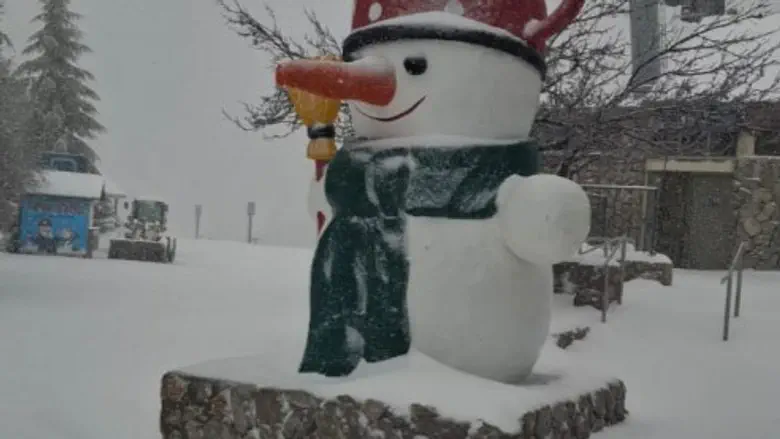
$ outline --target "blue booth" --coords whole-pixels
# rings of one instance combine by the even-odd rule
[[[39,253],[84,256],[88,254],[89,235],[96,203],[107,196],[107,182],[103,176],[95,174],[54,170],[43,171],[41,183],[26,192],[20,201],[15,243],[16,251],[27,253]]]

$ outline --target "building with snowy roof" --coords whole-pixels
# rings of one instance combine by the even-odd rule
[[[87,256],[90,243],[90,231],[95,225],[95,214],[98,204],[102,202],[112,203],[116,209],[120,199],[126,197],[123,192],[112,180],[96,173],[90,173],[85,161],[79,156],[61,153],[48,153],[43,156],[43,169],[36,184],[30,186],[19,202],[18,217],[11,246],[13,251],[33,253],[63,254],[81,256]]]

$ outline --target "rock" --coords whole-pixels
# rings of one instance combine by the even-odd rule
[[[753,196],[755,200],[762,202],[768,202],[772,200],[773,196],[772,191],[765,187],[761,187],[753,192]]]
[[[624,267],[624,283],[639,278],[647,280],[654,280],[660,283],[664,286],[672,286],[674,265],[667,262],[633,261],[626,261]]]
[[[380,419],[388,415],[390,410],[388,406],[381,402],[373,399],[368,399],[363,403],[362,410],[369,422],[376,423]]]
[[[527,439],[533,439],[536,429],[536,422],[537,418],[535,412],[528,412],[521,417],[520,422],[522,427],[521,432],[522,438]]]
[[[743,227],[748,236],[753,237],[757,235],[761,232],[761,224],[756,218],[752,217],[745,219],[742,223]]]
[[[752,201],[748,201],[740,206],[738,212],[738,217],[741,219],[745,219],[756,216],[760,212],[760,208],[758,204]]]
[[[591,431],[588,425],[584,416],[578,416],[575,420],[573,427],[573,431],[575,439],[590,439]]]
[[[180,402],[184,397],[188,389],[188,383],[180,377],[173,375],[168,375],[163,378],[162,393],[162,399],[174,402]]]
[[[510,436],[503,432],[501,430],[494,426],[483,422],[476,430],[472,430],[472,433],[468,435],[468,439],[510,439]]]
[[[761,168],[759,173],[759,177],[762,185],[770,189],[774,183],[778,181],[778,168],[772,163],[767,162]],[[771,198],[771,191],[770,196]],[[766,190],[769,191],[769,189]]]
[[[552,431],[553,418],[552,415],[552,408],[548,405],[537,411],[535,434],[537,438],[546,438]]]
[[[574,261],[568,261],[553,265],[554,283],[554,293],[559,294],[574,294],[574,306],[591,306],[601,311],[605,285],[607,282],[609,303],[622,300],[623,286],[625,282],[640,278],[657,281],[665,286],[671,286],[673,279],[673,265],[669,262],[655,262],[639,260],[626,260],[623,264],[623,276],[618,266],[614,265],[607,269],[602,265],[587,264]]]
[[[593,394],[593,412],[596,418],[603,419],[607,412],[607,404],[606,400],[608,391],[602,389],[598,391]]]
[[[768,220],[772,218],[777,209],[777,205],[773,200],[765,205],[761,211],[756,217],[759,222],[763,222]]]
[[[556,345],[562,349],[565,349],[569,346],[575,341],[579,341],[585,339],[590,330],[590,327],[583,327],[581,328],[577,328],[552,335],[556,340]]]

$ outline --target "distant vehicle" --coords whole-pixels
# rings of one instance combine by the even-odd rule
[[[130,213],[124,225],[126,231],[123,239],[111,239],[108,254],[109,259],[120,259],[169,263],[174,261],[176,253],[177,241],[175,237],[167,236],[167,223],[168,205],[163,201],[147,198],[136,198],[130,206],[127,202],[125,207],[130,208]]]

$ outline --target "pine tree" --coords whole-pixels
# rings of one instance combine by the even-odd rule
[[[0,29],[0,53],[7,47],[11,47],[11,41],[9,36]],[[0,0],[0,19],[4,14],[4,0]],[[2,60],[1,56],[0,60]]]
[[[24,126],[31,110],[30,103],[26,90],[26,81],[13,73],[11,59],[6,57],[7,49],[12,47],[11,42],[7,35],[0,30],[0,229],[7,230],[9,223],[15,217],[15,204],[24,190],[33,182],[36,174],[37,164],[35,151],[26,147],[24,132]],[[0,19],[3,13],[3,1],[0,0]]]
[[[97,93],[86,84],[94,79],[92,74],[77,65],[80,56],[91,51],[81,41],[83,35],[75,23],[82,17],[69,9],[70,0],[39,0],[44,10],[32,20],[42,24],[42,28],[31,36],[22,54],[35,56],[19,66],[19,72],[31,79],[31,94],[35,108],[31,117],[28,132],[33,133],[29,142],[44,150],[59,150],[84,155],[94,164],[98,157],[87,142],[105,129],[95,118],[97,112],[94,102],[100,99]]]

